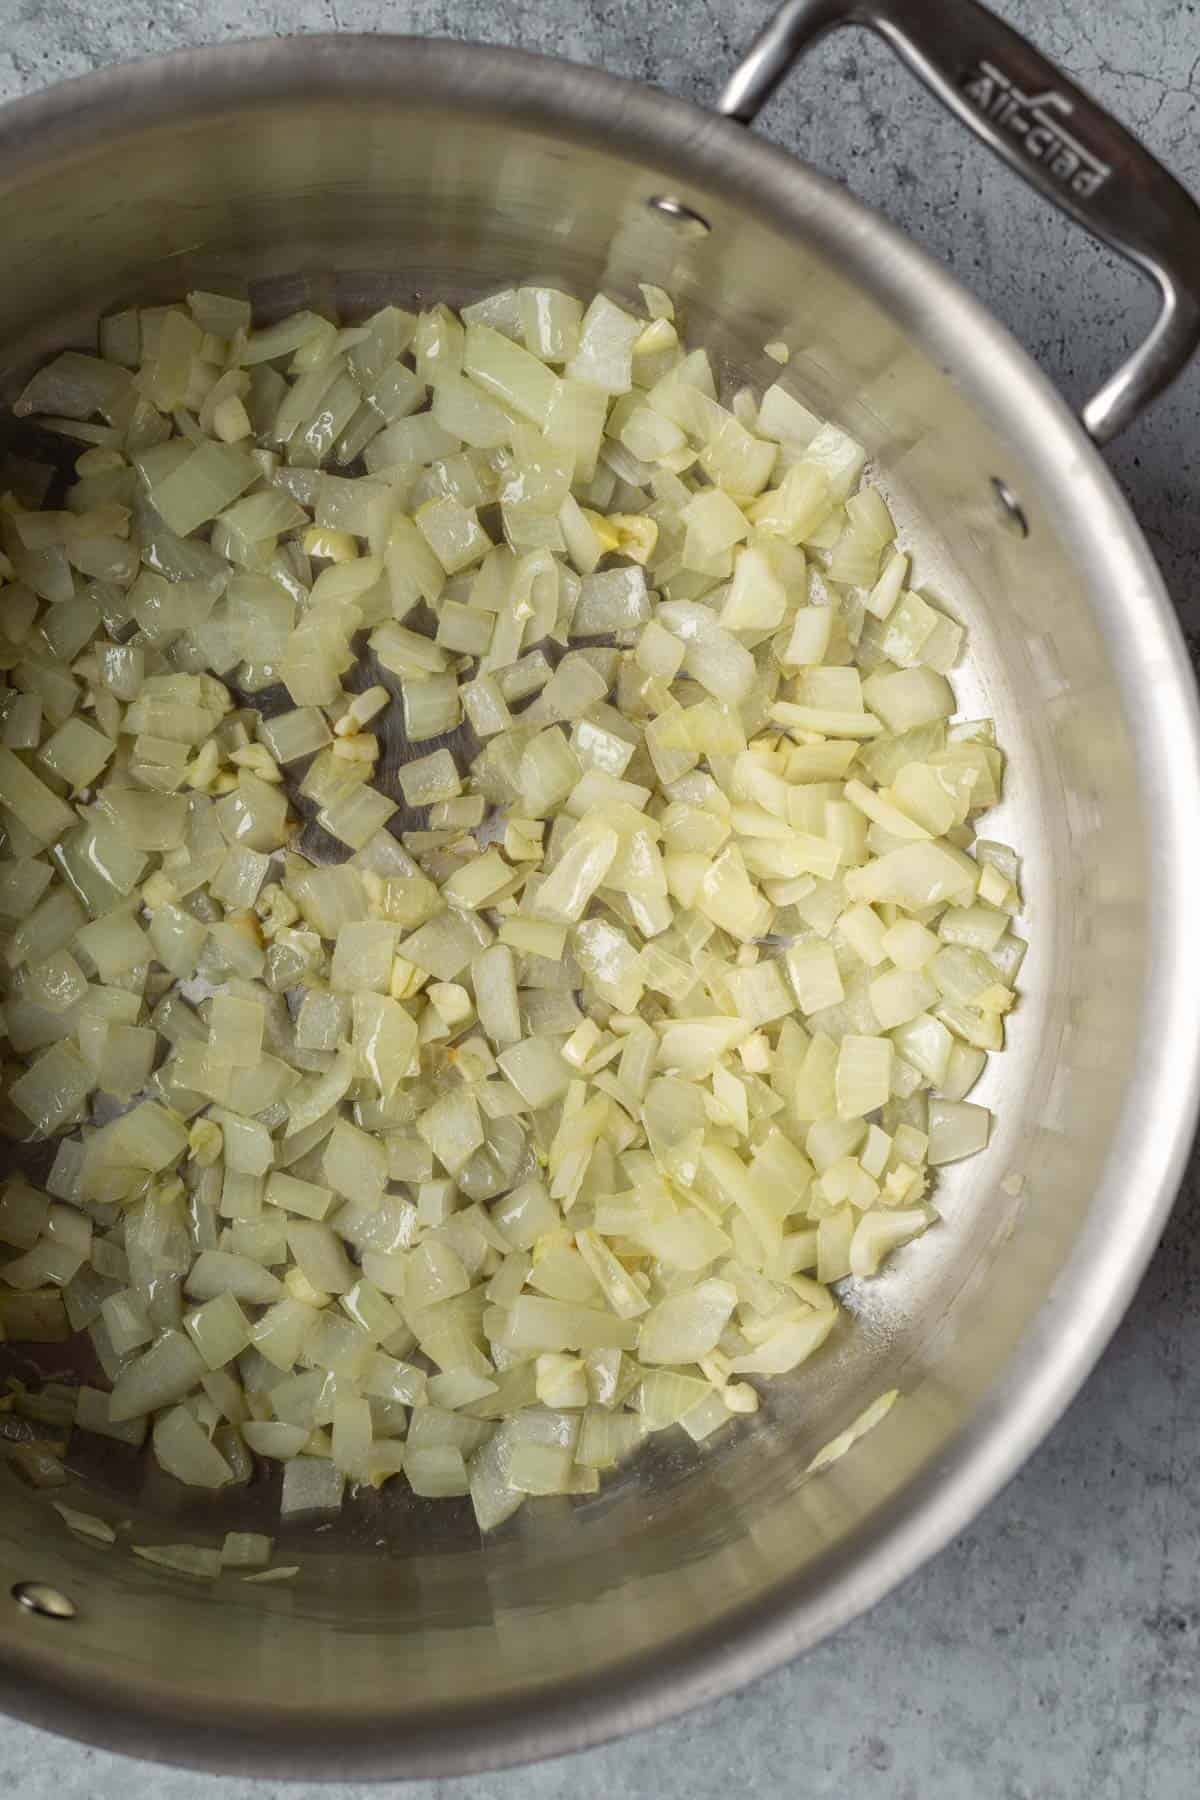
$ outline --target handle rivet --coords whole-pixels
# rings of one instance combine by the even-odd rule
[[[1023,539],[1029,536],[1030,528],[1023,508],[1011,489],[1004,480],[998,477],[992,477],[991,484],[1001,522],[1010,533]]]
[[[709,221],[696,210],[674,196],[662,194],[649,197],[646,201],[647,207],[668,219],[684,234],[697,237],[706,235],[712,230]]]
[[[60,1591],[49,1584],[37,1581],[23,1581],[14,1584],[10,1591],[13,1599],[26,1610],[39,1616],[61,1620],[73,1619],[77,1613],[77,1606]]]

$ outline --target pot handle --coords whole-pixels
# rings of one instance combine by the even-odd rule
[[[1129,424],[1180,372],[1200,342],[1200,210],[1189,194],[1138,141],[1011,28],[974,0],[787,0],[759,37],[723,90],[717,109],[731,119],[750,124],[800,55],[828,31],[851,23],[873,29],[973,132],[1036,189],[1145,272],[1160,289],[1161,309],[1148,337],[1082,409],[1082,422],[1094,441],[1102,445]]]

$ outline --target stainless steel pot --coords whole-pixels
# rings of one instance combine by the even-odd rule
[[[943,1184],[946,1221],[848,1306],[859,1318],[815,1368],[782,1385],[747,1429],[700,1447],[661,1443],[593,1498],[533,1505],[484,1543],[461,1510],[386,1491],[332,1531],[295,1539],[302,1574],[292,1586],[197,1588],[69,1537],[40,1494],[6,1486],[0,1524],[0,1699],[9,1711],[98,1744],[225,1770],[309,1777],[448,1773],[574,1748],[677,1712],[782,1662],[869,1605],[963,1527],[1045,1434],[1090,1370],[1131,1296],[1169,1210],[1193,1125],[1200,1071],[1200,936],[1195,929],[1200,732],[1184,647],[1147,547],[1095,448],[1178,367],[1198,335],[1200,223],[1190,201],[1139,148],[1009,31],[964,0],[803,0],[787,7],[730,88],[724,110],[748,118],[804,40],[849,17],[880,29],[971,125],[1037,184],[1148,268],[1165,301],[1152,338],[1077,422],[1016,344],[941,269],[841,190],[718,116],[578,67],[493,50],[387,38],[303,38],[174,57],[78,82],[0,113],[0,377],[8,392],[36,359],[85,336],[103,309],[202,287],[245,287],[266,310],[309,301],[351,312],[399,295],[470,297],[522,277],[627,293],[638,279],[668,286],[727,372],[760,383],[775,373],[759,346],[784,338],[803,396],[868,442],[918,553],[918,575],[966,617],[975,655],[961,683],[967,709],[993,712],[1012,764],[997,831],[1024,850],[1031,949],[1008,1054],[991,1079],[995,1143]],[[232,1518],[135,1461],[88,1469],[93,1503],[136,1520],[139,1538],[211,1540]],[[826,1475],[805,1479],[809,1457],[885,1386],[904,1401]],[[240,1523],[271,1520],[272,1493],[251,1488]]]

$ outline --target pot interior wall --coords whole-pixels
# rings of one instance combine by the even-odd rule
[[[332,1528],[281,1534],[281,1555],[304,1566],[290,1586],[194,1588],[136,1564],[126,1541],[210,1541],[231,1523],[271,1522],[276,1488],[264,1481],[231,1504],[188,1493],[117,1448],[101,1465],[82,1460],[77,1499],[138,1523],[111,1551],[75,1543],[42,1496],[6,1486],[0,1520],[0,1662],[17,1697],[31,1676],[116,1706],[133,1685],[147,1712],[248,1731],[289,1722],[290,1742],[430,1719],[465,1730],[505,1697],[551,1701],[567,1678],[597,1691],[643,1657],[660,1668],[670,1651],[793,1582],[807,1641],[833,1621],[823,1584],[914,1502],[944,1449],[979,1414],[1075,1243],[1112,1144],[1141,1002],[1146,870],[1123,700],[1090,604],[1070,524],[1047,513],[1015,445],[1000,443],[941,367],[802,231],[786,238],[744,201],[623,153],[619,114],[606,145],[470,108],[462,114],[315,89],[253,105],[234,96],[192,121],[112,124],[100,142],[66,149],[38,173],[0,163],[0,379],[7,396],[36,360],[66,344],[87,345],[97,313],[120,304],[175,298],[192,286],[248,291],[266,314],[309,302],[353,317],[387,299],[464,299],[531,278],[634,297],[639,279],[666,285],[731,382],[765,383],[779,374],[760,346],[781,337],[794,349],[786,380],[868,444],[915,547],[916,577],[969,624],[971,660],[959,678],[966,714],[993,713],[1011,764],[1006,802],[986,833],[1014,841],[1026,856],[1027,927],[1033,940],[1008,1053],[980,1096],[999,1110],[993,1147],[942,1182],[946,1221],[846,1306],[857,1318],[811,1368],[773,1387],[762,1414],[704,1446],[661,1440],[591,1499],[533,1504],[482,1544],[465,1503],[421,1504],[396,1483]],[[880,1391],[898,1384],[906,1396],[882,1426],[820,1480],[804,1478],[809,1457]],[[5,1599],[11,1582],[54,1580],[80,1608],[68,1625],[32,1619]],[[1030,535],[1014,536],[993,498],[992,477],[1004,476],[1024,503]],[[710,223],[703,235],[645,204],[661,192],[681,193]]]

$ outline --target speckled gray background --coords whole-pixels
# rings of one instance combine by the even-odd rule
[[[1125,1324],[1079,1402],[1027,1468],[968,1533],[888,1601],[799,1663],[675,1724],[570,1760],[505,1774],[405,1787],[403,1800],[621,1800],[625,1796],[677,1800],[745,1792],[763,1800],[844,1794],[859,1800],[1192,1800],[1200,1788],[1200,1253],[1195,1171],[1161,1249]],[[764,132],[833,173],[900,223],[989,303],[1072,396],[1083,396],[1145,328],[1151,303],[1135,279],[977,151],[876,44],[855,32],[826,44],[762,117]],[[0,0],[0,97],[14,96],[107,62],[244,35],[339,28],[456,35],[554,51],[706,102],[770,10],[766,0],[216,0]],[[1200,191],[1200,8],[1189,0],[998,0],[998,7],[1132,126],[1195,189]],[[1200,649],[1200,605],[1192,598],[1200,535],[1195,473],[1200,442],[1200,371],[1194,371],[1110,452]],[[131,1790],[165,1800],[345,1800],[381,1790],[245,1783],[140,1767],[0,1721],[0,1793],[28,1800],[110,1800]]]

